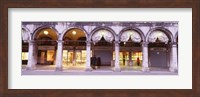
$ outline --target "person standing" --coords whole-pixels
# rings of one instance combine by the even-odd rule
[[[96,60],[96,56],[95,54],[92,58],[91,56],[91,66],[94,70],[95,69],[97,58]]]
[[[138,56],[137,58],[137,66],[141,65],[140,64],[140,60]]]
[[[101,62],[101,61],[100,57],[97,57],[97,68],[100,68]]]
[[[97,64],[97,59],[95,54],[93,58],[94,64],[94,68],[97,69],[95,68]]]

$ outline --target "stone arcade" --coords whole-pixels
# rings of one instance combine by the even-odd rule
[[[172,22],[22,22],[22,64],[26,64],[26,70],[34,70],[37,65],[51,65],[55,66],[55,71],[62,71],[64,66],[72,65],[73,66],[83,66],[85,71],[89,71],[96,70],[91,67],[91,57],[95,55],[100,59],[99,67],[103,66],[107,67],[112,68],[111,70],[118,72],[122,70],[122,68],[126,66],[131,67],[142,67],[138,70],[144,71],[148,71],[154,68],[152,67],[162,68],[166,68],[172,72],[178,72],[178,22]]]

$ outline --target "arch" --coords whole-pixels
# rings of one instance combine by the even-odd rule
[[[117,37],[117,36],[113,29],[112,29],[108,27],[102,26],[101,26],[94,28],[91,32],[89,37],[89,41],[91,41],[92,37],[97,31],[102,30],[106,30],[112,34],[114,38],[115,42]]]
[[[158,27],[151,29],[147,34],[145,41],[146,40],[145,42],[148,42],[149,36],[152,32],[157,31],[161,31],[166,34],[170,41],[173,42],[173,36],[171,32],[171,31],[168,30],[168,29],[161,27]]]
[[[39,26],[41,27],[36,28],[33,33],[32,38],[33,40],[36,39],[37,36],[41,30],[46,29],[52,29],[53,31],[53,33],[54,31],[58,40],[59,33],[58,35],[58,31],[53,27],[49,26]]]
[[[143,32],[138,28],[134,27],[125,27],[127,28],[123,28],[120,32],[119,35],[119,39],[123,33],[127,31],[132,30],[136,31],[140,36],[142,40],[142,41],[140,42],[145,41],[145,36]]]
[[[78,27],[70,27],[66,29],[62,32],[61,36],[61,40],[63,40],[65,35],[68,34],[66,33],[73,29],[78,29],[84,32],[84,33],[86,37],[87,40],[88,35],[86,30],[84,28]]]
[[[177,31],[174,38],[174,42],[179,42],[177,41],[178,35],[178,31]]]

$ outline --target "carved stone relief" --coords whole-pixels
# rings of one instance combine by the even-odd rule
[[[124,32],[123,32],[121,36],[120,35],[120,39],[122,42],[126,42],[131,38],[132,41],[135,42],[141,42],[141,40],[142,40],[140,35],[138,34],[139,33],[133,30],[129,30]]]
[[[110,42],[111,43],[114,39],[114,37],[111,32],[110,32],[106,30],[99,30],[93,34],[92,39],[92,40],[94,44],[98,42],[103,38],[108,42]]]
[[[161,31],[156,31],[152,32],[149,36],[148,40],[150,41],[148,42],[156,42],[157,39],[161,42],[167,43],[169,40],[169,39],[165,33]]]

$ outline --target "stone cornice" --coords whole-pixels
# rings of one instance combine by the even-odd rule
[[[145,27],[143,26],[152,27],[174,27],[172,26],[176,27],[178,26],[178,22],[177,21],[173,21],[163,22],[162,21],[158,22],[149,22],[151,21],[143,22],[133,22],[135,21],[131,22],[103,22],[99,21],[101,22],[22,22],[22,26],[29,25],[27,24],[32,24],[40,26],[54,26],[58,24],[59,23],[63,23],[63,25],[66,25],[70,27],[77,26],[75,27],[91,26],[109,26],[107,27],[114,26],[130,27],[138,27],[142,26]]]

